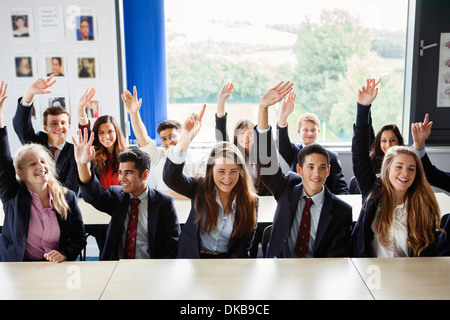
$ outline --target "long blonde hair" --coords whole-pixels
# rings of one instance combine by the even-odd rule
[[[205,223],[203,227],[203,232],[210,233],[217,227],[218,213],[218,206],[215,193],[216,188],[213,176],[213,169],[217,158],[223,157],[231,160],[238,165],[239,173],[239,180],[231,192],[230,199],[236,198],[236,215],[235,226],[231,235],[241,237],[250,236],[257,222],[257,212],[258,198],[255,192],[253,184],[245,165],[245,161],[242,154],[236,146],[229,142],[218,142],[212,150],[208,158],[205,176],[199,179],[200,186],[195,197],[195,204],[196,210],[200,213],[195,223],[199,222],[206,212]],[[203,205],[199,211],[197,207],[199,198],[203,198]],[[223,208],[226,213],[231,207],[231,200],[228,204],[228,208]]]
[[[60,215],[63,220],[67,219],[69,208],[69,206],[65,197],[67,193],[68,189],[62,185],[57,179],[56,166],[54,161],[51,157],[47,149],[43,146],[39,144],[34,143],[30,143],[23,146],[17,151],[13,157],[13,164],[16,171],[22,170],[22,164],[24,156],[29,152],[36,152],[43,156],[47,165],[49,169],[48,176],[49,174],[48,188],[53,198],[53,204],[54,208]],[[26,183],[16,175],[17,180],[24,185]]]
[[[373,191],[369,198],[381,198],[379,206],[379,215],[375,226],[375,230],[383,246],[389,246],[391,241],[389,235],[389,231],[393,224],[395,204],[394,195],[394,188],[390,182],[389,177],[389,172],[394,159],[399,154],[405,154],[413,157],[416,167],[416,175],[414,181],[407,191],[405,197],[407,216],[408,238],[408,245],[414,256],[419,256],[423,250],[427,248],[435,239],[435,231],[440,230],[440,209],[433,190],[427,181],[421,161],[414,150],[408,147],[402,146],[396,146],[391,148],[386,152],[381,168],[381,185]]]

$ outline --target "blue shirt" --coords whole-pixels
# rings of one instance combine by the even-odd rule
[[[216,189],[216,200],[218,204],[219,212],[217,225],[216,229],[209,234],[205,232],[200,231],[200,245],[201,249],[224,253],[228,252],[228,244],[232,234],[234,225],[236,205],[235,199],[234,199],[230,210],[225,213],[221,203],[221,201]],[[204,220],[206,219],[206,215],[203,215],[200,224],[200,230],[203,230]]]

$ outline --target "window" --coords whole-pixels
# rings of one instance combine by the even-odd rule
[[[352,130],[356,112],[356,92],[367,77],[381,78],[380,90],[372,110],[373,124],[375,131],[385,123],[394,123],[402,128],[404,76],[408,0],[382,0],[375,2],[364,0],[317,0],[312,2],[304,0],[279,0],[275,2],[264,0],[227,1],[203,0],[166,0],[165,7],[168,103],[168,118],[183,122],[190,113],[199,111],[203,103],[207,103],[207,110],[197,142],[214,142],[214,124],[218,93],[226,83],[233,82],[235,86],[233,94],[226,103],[229,133],[238,119],[246,117],[257,121],[259,99],[266,91],[281,81],[292,81],[297,95],[294,111],[288,119],[291,140],[298,140],[296,123],[299,115],[305,112],[312,112],[318,115],[322,123],[319,141],[329,144],[347,143],[351,140]],[[272,107],[269,114],[271,125],[276,126],[279,105]]]

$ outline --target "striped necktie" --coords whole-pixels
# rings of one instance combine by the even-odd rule
[[[127,259],[135,259],[135,252],[136,240],[138,220],[138,206],[140,202],[139,198],[131,198],[131,209],[129,214],[129,218],[125,243],[125,248],[124,257]]]
[[[313,203],[312,199],[305,197],[306,203],[302,215],[299,230],[295,247],[295,251],[300,259],[302,257],[308,252],[309,239],[310,237],[310,231],[311,219],[310,208]]]

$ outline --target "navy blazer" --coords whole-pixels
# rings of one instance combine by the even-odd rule
[[[178,247],[178,258],[200,258],[200,236],[199,223],[194,223],[200,213],[195,208],[201,209],[203,202],[201,196],[196,204],[195,202],[195,196],[200,183],[193,177],[188,177],[183,174],[184,163],[180,164],[175,164],[167,157],[163,172],[163,179],[167,186],[176,192],[185,196],[191,199],[191,209],[187,220],[182,229]],[[256,224],[250,237],[239,238],[233,235],[229,240],[227,253],[227,258],[248,258],[250,249],[255,235]],[[235,224],[239,217],[239,208],[236,208],[235,217]]]
[[[0,261],[23,261],[27,242],[30,215],[32,202],[32,198],[27,188],[16,180],[14,167],[12,161],[6,128],[0,128],[0,197],[3,204],[3,208],[5,216],[1,235],[0,236]],[[66,220],[62,220],[60,214],[55,212],[60,229],[60,235],[58,251],[66,256],[67,260],[75,260],[86,245],[86,236],[81,213],[77,203],[77,198],[74,192],[68,190],[66,197],[69,207],[68,216]]]
[[[366,200],[374,189],[379,187],[381,182],[374,170],[369,155],[369,146],[370,126],[358,127],[354,124],[353,128],[352,149],[352,158],[353,170],[360,189],[362,194],[362,203],[363,203],[359,217],[353,229],[351,239],[351,245],[354,257],[371,257],[371,243],[374,237],[374,233],[371,227],[374,220],[377,209],[381,200],[372,198]],[[436,240],[427,247],[421,254],[421,256],[437,256],[450,255],[450,238],[441,232],[436,232]],[[448,235],[450,231],[450,224],[448,220],[447,223],[442,227]]]
[[[112,217],[107,230],[105,243],[99,260],[119,260],[118,252],[120,242],[122,238],[122,233],[126,231],[124,226],[125,220],[129,210],[130,196],[128,193],[124,193],[121,186],[110,186],[107,191],[101,186],[97,177],[93,174],[93,180],[85,185],[79,180],[81,194],[85,201],[93,205],[96,209],[106,213]],[[174,204],[173,197],[148,187],[148,229],[149,253],[150,257],[155,259],[170,258],[175,258],[177,254],[177,244],[180,232],[180,227]]]
[[[300,199],[300,195],[303,187],[301,177],[296,173],[290,172],[286,175],[283,174],[279,165],[275,174],[262,174],[261,177],[263,181],[272,193],[277,201],[277,207],[274,216],[272,228],[267,250],[266,257],[282,257],[283,251],[287,245],[290,236],[290,232]],[[352,222],[352,207],[348,204],[331,193],[325,184],[324,189],[324,200],[321,212],[313,251],[314,257],[339,257],[348,256],[349,245]],[[275,151],[275,147],[270,128],[269,132],[261,133],[255,130],[257,144],[261,149],[263,146],[263,141],[267,141],[267,147]],[[257,154],[258,164],[262,166],[270,164],[267,160],[261,161],[265,154],[267,156],[267,150],[258,150]],[[276,159],[276,153],[272,153],[270,163],[278,163]]]
[[[422,158],[421,160],[427,179],[430,184],[434,186],[442,189],[448,192],[450,192],[450,173],[446,172],[443,171],[435,167],[431,162],[427,154],[425,154]]]
[[[338,154],[332,151],[327,149],[330,159],[330,173],[326,181],[326,185],[331,192],[336,195],[344,194],[348,194],[350,193],[344,176],[341,164],[339,158]],[[277,126],[278,133],[278,137],[277,141],[280,154],[290,167],[291,171],[297,172],[296,167],[298,163],[298,154],[302,147],[302,146],[291,142],[288,133],[288,126],[282,127],[282,128]]]
[[[35,133],[31,120],[32,114],[32,106],[26,107],[20,104],[21,97],[17,106],[16,112],[12,120],[15,131],[22,144],[26,144],[31,142],[40,144],[48,148],[48,133],[41,131]],[[66,141],[63,149],[61,150],[56,163],[58,178],[62,185],[77,193],[79,188],[77,182],[78,174],[77,167],[74,155],[74,145]]]

